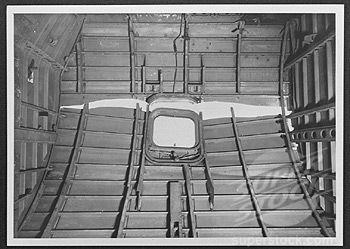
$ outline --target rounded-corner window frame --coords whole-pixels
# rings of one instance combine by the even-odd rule
[[[149,160],[154,163],[166,163],[170,164],[189,163],[194,163],[199,161],[204,157],[202,142],[202,133],[200,125],[200,116],[193,111],[189,110],[176,109],[164,108],[157,108],[150,113],[149,118],[149,124],[147,128],[146,155]],[[195,143],[193,147],[176,147],[160,146],[155,143],[153,139],[154,135],[154,123],[155,119],[160,116],[172,117],[181,118],[185,118],[190,119],[194,122],[195,134]],[[179,155],[185,155],[188,154],[192,157],[178,158],[175,156]]]

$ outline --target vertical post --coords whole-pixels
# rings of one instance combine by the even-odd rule
[[[43,85],[43,107],[47,109],[48,109],[49,93],[49,76],[50,64],[46,62],[45,61],[44,73],[43,71],[44,76]],[[43,128],[44,130],[48,130],[48,121],[49,117],[47,116],[43,116]],[[43,156],[44,158],[47,154],[48,150],[48,146],[49,145],[45,144],[43,146]],[[51,130],[51,127],[50,128]]]
[[[84,60],[82,50],[81,39],[80,37],[76,45],[76,67],[77,71],[76,73],[77,83],[77,87],[76,91],[77,93],[81,93],[85,92],[85,87],[83,86],[84,74],[83,69],[84,71]]]
[[[239,155],[241,162],[244,175],[245,176],[249,192],[252,198],[258,220],[262,229],[262,230],[264,237],[268,237],[269,236],[269,232],[263,219],[263,218],[259,203],[256,196],[252,181],[251,181],[244,155],[242,146],[241,141],[239,135],[238,128],[236,122],[236,120],[233,108],[231,107],[232,122],[233,124],[234,133],[237,146],[239,151]]]
[[[163,74],[161,69],[158,70],[159,80],[159,88],[160,86],[159,92],[162,93],[163,93],[163,87],[164,89],[163,82]]]
[[[20,85],[21,87],[20,92],[21,90],[21,101],[24,102],[28,102],[28,72],[29,60],[31,60],[32,59],[31,50],[27,49],[26,48],[24,52],[23,50],[22,72],[23,76],[22,81]],[[25,142],[21,143],[21,160],[20,169],[26,169],[27,167],[27,144],[28,143]],[[25,127],[27,126],[27,124],[28,108],[21,105],[20,126]],[[20,187],[19,195],[20,194],[24,194],[25,193],[25,189],[26,181],[25,175],[19,175]],[[23,211],[24,207],[24,203],[22,202],[20,203],[19,204],[19,210],[20,214]]]
[[[327,75],[328,101],[332,101],[331,100],[334,96],[335,88],[334,75],[333,71],[334,73],[333,67],[334,67],[333,63],[333,59],[334,55],[333,56],[332,42],[330,41],[329,40],[326,44],[326,51],[327,59],[326,63],[327,67]],[[335,110],[331,109],[328,111],[329,119],[330,120],[331,120],[335,118]]]
[[[130,201],[130,197],[132,190],[131,182],[134,174],[133,170],[135,161],[136,152],[137,136],[139,124],[140,108],[138,103],[137,102],[136,108],[134,126],[133,133],[133,137],[132,144],[130,161],[129,162],[128,173],[126,181],[126,192],[123,203],[123,207],[122,209],[118,227],[117,232],[117,238],[121,238],[123,235],[123,231],[125,226],[126,218],[126,213],[129,206]]]
[[[296,109],[300,110],[299,109],[301,105],[300,104],[301,100],[300,93],[300,63],[296,63],[293,68],[294,68],[295,78],[294,76],[295,82],[294,81],[295,89],[295,97]],[[301,123],[301,119],[299,116],[297,119],[297,125],[299,126]]]
[[[40,57],[36,62],[36,66],[37,68],[33,76],[33,87],[34,99],[33,103],[35,106],[39,106],[39,86],[40,82],[39,77],[39,73],[42,73],[40,65],[42,62],[42,58]],[[33,143],[32,146],[32,168],[37,168],[38,160],[38,143]],[[38,129],[39,121],[39,113],[36,109],[33,112],[33,127],[37,129]],[[33,189],[36,184],[37,180],[37,173],[33,171],[32,176],[32,187]]]
[[[239,30],[237,37],[237,44],[236,63],[236,93],[240,94],[241,92],[241,52],[242,38],[242,34],[244,27],[244,21],[239,21],[238,26],[238,32]]]
[[[170,182],[170,227],[169,225],[170,231],[170,237],[173,238],[183,237],[182,230],[182,220],[181,193],[182,185],[178,182]]]
[[[183,73],[184,83],[184,93],[187,94],[188,92],[189,71],[188,66],[188,58],[189,40],[189,27],[187,15],[185,13],[184,20],[185,20],[184,27],[184,63],[183,61],[184,69]]]
[[[137,92],[135,82],[135,52],[134,35],[133,24],[132,19],[130,15],[128,15],[128,32],[129,38],[130,56],[130,69],[131,87],[131,91],[132,93],[136,93]]]
[[[146,93],[146,55],[144,55],[144,62],[141,68],[142,80],[142,92]]]
[[[192,235],[192,237],[197,237],[196,226],[194,211],[194,209],[192,197],[192,192],[191,177],[191,173],[188,165],[187,164],[183,164],[183,170],[185,178],[185,182],[187,195],[188,206],[189,211],[190,219],[191,224],[190,224]]]
[[[201,55],[201,70],[202,68],[201,73],[202,89],[202,94],[205,94],[206,89],[205,91],[206,80],[205,78],[206,68],[204,64],[203,57],[203,55]]]

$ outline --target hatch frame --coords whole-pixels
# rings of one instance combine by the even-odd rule
[[[158,164],[163,164],[165,163],[173,165],[181,164],[186,163],[194,163],[198,162],[202,160],[204,156],[203,145],[202,132],[200,128],[200,116],[196,112],[189,110],[180,109],[164,108],[157,108],[151,112],[149,116],[149,120],[147,129],[146,152],[147,159],[153,163]],[[191,119],[194,123],[195,137],[195,142],[194,146],[190,147],[179,147],[161,146],[156,144],[153,139],[154,133],[154,122],[156,118],[160,117],[160,116]],[[158,156],[155,156],[157,152]]]

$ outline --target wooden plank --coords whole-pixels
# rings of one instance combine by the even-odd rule
[[[79,180],[124,180],[126,179],[127,167],[122,165],[98,165],[82,164],[78,164],[76,168],[76,173],[75,171],[74,179]]]
[[[169,226],[170,232],[170,236],[171,238],[178,237],[183,237],[182,230],[182,216],[181,209],[182,211],[181,204],[181,194],[180,183],[178,182],[170,182],[170,196],[169,194],[170,202],[170,222]]]
[[[37,130],[26,128],[16,128],[14,131],[15,141],[31,142],[40,143],[47,143],[51,144],[55,143],[56,139],[57,136],[55,132],[51,132],[47,131]]]
[[[238,123],[237,125],[239,129],[239,136],[250,136],[254,135],[271,134],[276,133],[281,129],[281,125],[278,118],[274,118],[276,119],[271,119],[261,120],[254,122],[250,122]],[[228,124],[217,124],[219,125],[204,126],[204,139],[217,138],[223,138],[234,137],[232,125]]]
[[[112,117],[105,117],[89,116],[88,119],[86,130],[91,131],[112,132],[122,134],[132,134],[133,126],[133,121],[129,119],[116,118]],[[137,134],[142,134],[142,130],[140,126]]]
[[[129,52],[129,38],[127,37],[89,37],[83,36],[83,49],[85,52],[90,51],[108,51],[125,52]]]
[[[21,229],[24,231],[39,231],[42,229],[45,224],[45,222],[49,215],[48,213],[34,213],[30,221],[26,223],[26,225]]]
[[[234,112],[233,108],[231,107],[232,120],[234,133],[235,134],[235,138],[239,152],[239,155],[242,166],[243,172],[246,179],[248,188],[254,204],[254,206],[259,223],[262,228],[262,230],[264,237],[268,237],[269,235],[267,228],[262,215],[260,206],[255,194],[255,190],[249,174],[247,165],[243,151],[239,133],[238,134],[238,129]]]
[[[97,115],[102,116],[104,116],[99,118],[105,118],[105,116],[112,117],[128,119],[131,121],[134,121],[135,109],[136,108],[118,107],[97,107],[91,109],[88,116],[90,116]],[[140,114],[140,121],[142,120],[145,114],[146,113],[142,112]]]
[[[189,31],[190,37],[231,37],[236,35],[231,31],[237,29],[237,23],[207,23],[203,24],[199,23],[197,24],[191,24],[191,28]],[[282,28],[282,25],[265,25],[261,26],[255,25],[246,25],[245,30],[247,31],[243,33],[243,37],[280,37],[279,33]]]
[[[43,231],[42,237],[47,238],[51,236],[51,232],[54,228],[59,218],[59,213],[64,203],[64,199],[68,192],[69,191],[70,183],[78,156],[78,152],[82,142],[82,132],[86,125],[86,114],[88,111],[88,104],[85,104],[80,117],[76,138],[76,142],[75,142],[73,151],[69,161],[68,171],[63,181],[63,185],[61,189],[56,203],[52,213],[51,213]]]
[[[107,196],[118,195],[122,195],[124,188],[124,181],[85,181],[74,181],[70,190],[69,195],[73,196],[80,195],[88,196],[95,195]],[[295,194],[302,193],[295,179],[274,179],[264,180],[258,179],[260,180],[252,180],[255,186],[256,184],[257,194],[265,194],[269,193],[273,194],[280,193],[293,193]],[[219,195],[222,194],[248,194],[245,180],[237,180],[233,181],[229,179],[217,179],[214,183],[215,192]],[[143,194],[144,196],[151,195],[157,196],[162,195],[167,195],[167,185],[168,181],[164,180],[155,180],[151,181],[144,181],[144,187]],[[193,183],[193,195],[207,195],[206,182],[205,180],[194,180],[190,181]],[[183,184],[184,180],[178,180]],[[131,194],[135,195],[136,191]],[[136,184],[133,181],[132,184]],[[183,189],[183,194],[185,193]]]
[[[114,225],[116,218],[118,214],[117,212],[95,213],[91,213],[86,212],[82,213],[60,213],[58,222],[55,230],[69,229],[67,230],[84,229],[112,229]]]
[[[122,134],[102,132],[98,132],[84,131],[84,139],[83,146],[86,147],[110,148],[117,149],[131,149],[131,143],[132,139],[131,135],[127,134]],[[61,129],[58,131],[58,135],[56,145],[71,146],[73,145],[75,132],[72,130],[65,130]],[[140,140],[137,145],[137,149],[141,149]]]
[[[70,156],[73,149],[73,147],[63,146],[55,146],[53,151],[52,160],[53,163],[68,163],[69,161]]]
[[[252,136],[246,136],[241,138],[241,141],[243,150],[267,149],[274,148],[280,148],[286,145],[283,137],[281,133],[277,133],[275,134],[260,135]],[[237,148],[232,138],[222,138],[218,139],[206,139],[206,147],[208,152],[217,152],[232,151],[237,150]]]
[[[112,36],[127,37],[128,35],[128,23],[86,23],[83,27],[82,31],[82,35],[87,36]]]
[[[88,147],[83,147],[85,148],[81,148],[81,151],[78,163],[104,164],[119,164],[124,165],[128,164],[131,151],[132,150],[116,149],[110,149],[102,148],[104,149]],[[139,163],[140,157],[140,152],[138,151],[135,153],[137,154],[135,158],[135,163]]]
[[[232,212],[226,212],[201,212],[196,213],[199,228],[209,228],[213,227],[217,228],[222,227],[259,227],[258,223],[256,222],[256,218],[254,212],[250,211]],[[316,227],[317,224],[311,214],[311,211],[305,211],[303,210],[291,212],[288,210],[286,211],[263,211],[263,214],[269,227]]]
[[[246,158],[247,164],[252,165],[256,164],[275,163],[283,163],[290,162],[287,151],[283,147],[278,149],[254,150],[249,151],[245,151]],[[216,152],[214,153],[208,153],[208,162],[212,167],[228,165],[240,165],[240,161],[239,161],[237,152]]]

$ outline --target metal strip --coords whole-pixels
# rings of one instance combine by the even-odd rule
[[[205,80],[206,68],[204,64],[203,57],[201,54],[201,73],[202,89],[202,94],[205,94],[206,88],[205,90],[206,84],[206,78]]]
[[[197,237],[196,226],[194,211],[194,209],[192,197],[192,193],[191,176],[190,170],[188,165],[187,164],[183,164],[183,173],[184,171],[186,189],[188,206],[189,207],[190,221],[191,222],[190,226],[192,234],[192,237]]]
[[[238,27],[239,31],[237,35],[237,45],[236,64],[236,90],[239,95],[241,92],[241,55],[242,37],[242,32],[244,28],[244,21],[239,21]]]
[[[141,66],[142,82],[142,92],[145,93],[146,93],[146,55],[144,55],[144,61],[142,66]]]
[[[252,181],[251,181],[244,155],[240,137],[233,108],[231,107],[232,120],[234,132],[238,149],[239,150],[239,154],[242,165],[243,172],[246,180],[249,192],[252,198],[252,199],[255,209],[258,220],[262,229],[263,235],[265,237],[269,237],[269,232],[263,219],[263,218],[260,206],[256,196]]]
[[[296,142],[320,142],[335,141],[336,132],[336,128],[334,125],[332,126],[316,127],[307,129],[303,129],[299,130],[296,129],[290,132],[291,137],[292,135],[291,141]]]
[[[121,216],[118,227],[117,232],[117,238],[121,238],[123,236],[123,232],[126,221],[126,213],[129,205],[131,192],[132,192],[131,182],[133,177],[134,163],[136,151],[137,135],[139,125],[139,121],[140,111],[139,103],[136,104],[135,123],[133,133],[132,147],[131,152],[131,156],[128,169],[128,173],[126,183],[126,193],[124,198],[123,207],[121,212]]]
[[[140,211],[141,209],[142,201],[141,197],[143,189],[143,184],[145,168],[146,152],[146,145],[148,125],[149,109],[149,105],[147,105],[145,120],[144,125],[143,133],[142,150],[141,164],[140,167],[139,174],[137,182],[137,187],[136,191],[137,197],[137,210]]]
[[[203,138],[202,139],[202,148],[204,152],[204,161],[205,167],[206,181],[206,185],[209,196],[209,202],[210,210],[213,210],[214,204],[214,185],[213,180],[211,174],[210,167],[208,163],[207,157],[207,153],[205,147],[205,142]],[[200,128],[202,132],[202,137],[204,136],[204,132],[203,117],[202,112],[200,112]]]
[[[87,120],[88,104],[84,104],[83,110],[82,110],[79,122],[73,150],[71,155],[70,160],[66,174],[65,174],[63,186],[59,192],[60,193],[58,197],[52,212],[48,221],[45,227],[41,236],[43,238],[49,238],[53,229],[55,224],[56,224],[58,219],[58,215],[64,203],[65,196],[67,195],[75,167],[75,165],[78,159],[79,150],[82,144],[83,130],[86,125]]]
[[[131,92],[134,93],[138,91],[136,91],[135,78],[135,47],[134,36],[133,23],[130,15],[128,15],[128,32],[129,38],[130,56],[130,72],[131,84],[132,84],[131,88]]]
[[[161,69],[158,71],[159,77],[159,92],[162,93],[163,93],[163,73]]]
[[[309,89],[308,83],[309,83],[308,79],[308,75],[307,58],[303,58],[302,61],[302,70],[303,74],[302,76],[303,94],[303,109],[307,108],[307,107],[309,103],[309,99],[308,95]],[[309,122],[309,117],[306,113],[303,118],[304,118],[304,125],[307,125]],[[281,77],[283,77],[282,75]]]
[[[310,196],[297,166],[297,165],[294,152],[291,145],[290,137],[286,136],[288,152],[290,158],[292,162],[293,169],[297,177],[298,181],[299,184],[305,196],[306,201],[313,213],[313,215],[324,234],[328,237],[332,236],[331,235],[329,231],[320,216]],[[285,108],[285,103],[283,99],[283,95],[282,91],[280,91],[281,103],[282,117],[283,123],[283,127],[286,133],[289,132],[287,123],[286,118]],[[282,90],[283,82],[283,75],[284,67],[283,69],[284,64],[280,63],[280,87]],[[283,47],[285,48],[286,39],[286,35],[288,32],[288,28],[289,26],[287,21],[283,40],[282,48]],[[285,49],[281,52],[280,62],[284,62],[285,53]]]
[[[335,36],[335,31],[333,30],[329,30],[331,31],[328,31],[320,38],[316,41],[315,41],[309,46],[307,48],[289,59],[288,60],[284,65],[284,70],[289,68],[300,61],[308,56],[316,50],[319,49],[327,43],[327,42],[332,40]]]
[[[170,182],[170,227],[169,225],[170,231],[170,237],[173,238],[179,238],[183,237],[182,224],[182,220],[181,193],[182,185],[178,182]]]
[[[77,71],[76,75],[77,81],[77,87],[76,89],[77,93],[84,93],[85,87],[83,86],[84,74],[84,61],[82,48],[81,41],[78,41],[76,45],[76,65]]]
[[[184,38],[184,61],[183,63],[184,67],[184,71],[183,75],[184,79],[184,93],[187,94],[188,92],[189,73],[188,71],[189,59],[188,53],[189,45],[189,25],[188,21],[187,16],[188,15],[184,14]]]

